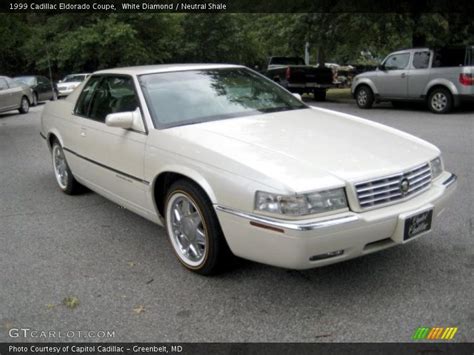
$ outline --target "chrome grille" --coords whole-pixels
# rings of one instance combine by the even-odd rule
[[[355,188],[360,207],[363,209],[369,208],[407,198],[423,191],[430,186],[432,178],[430,165],[427,163],[408,171],[397,174],[375,179],[370,181],[355,184]],[[402,181],[406,185],[405,179],[408,183],[408,189],[403,192],[402,185]]]

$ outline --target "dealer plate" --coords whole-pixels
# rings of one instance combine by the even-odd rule
[[[410,217],[405,220],[404,233],[404,240],[407,240],[416,236],[431,229],[433,210],[429,210]]]

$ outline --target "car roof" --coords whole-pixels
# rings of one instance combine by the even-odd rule
[[[223,64],[163,64],[161,65],[138,66],[130,67],[126,67],[110,69],[102,70],[94,72],[93,74],[116,74],[139,75],[157,73],[163,72],[191,70],[210,69],[233,68],[239,68],[244,67],[239,65]]]
[[[409,52],[414,51],[428,51],[432,50],[430,48],[422,47],[415,47],[413,48],[409,48],[403,49],[389,53],[390,54],[397,54]]]

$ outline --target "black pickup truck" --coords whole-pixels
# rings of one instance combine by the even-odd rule
[[[306,65],[303,59],[299,57],[270,57],[267,68],[264,74],[271,79],[277,82],[291,92],[300,94],[309,93],[313,94],[315,100],[325,101],[326,96],[326,91],[328,88],[335,87],[333,73],[330,68],[322,67],[322,68]]]

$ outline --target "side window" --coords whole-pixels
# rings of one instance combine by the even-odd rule
[[[108,114],[120,112],[133,111],[138,107],[138,100],[135,93],[133,81],[131,77],[121,76],[106,76],[99,84],[94,94],[90,108],[89,117],[92,119],[103,122]]]
[[[398,54],[395,54],[388,57],[384,64],[385,69],[390,70],[401,70],[406,68],[408,64],[410,56],[410,54],[408,53],[402,53]]]
[[[416,52],[414,53],[413,62],[413,67],[417,69],[425,69],[429,67],[430,58],[431,54],[429,51],[424,51],[422,52]]]
[[[86,117],[88,117],[90,104],[95,91],[99,83],[102,78],[100,77],[92,77],[87,83],[83,89],[77,102],[75,110],[75,114]]]
[[[19,87],[19,84],[13,80],[9,78],[6,78],[7,83],[10,89],[11,88],[15,88]]]
[[[38,80],[38,84],[45,85],[43,84],[47,84],[47,82],[44,77],[39,76],[37,80]]]
[[[0,78],[0,90],[4,90],[9,88],[8,87],[6,80],[2,78]]]

